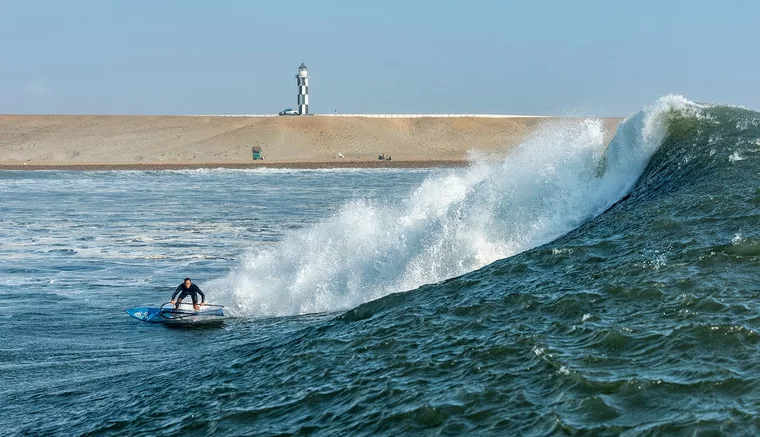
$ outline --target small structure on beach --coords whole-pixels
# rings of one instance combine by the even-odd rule
[[[257,160],[263,160],[261,153],[262,150],[260,146],[253,146],[252,149],[252,158],[254,161]]]
[[[296,76],[298,88],[298,107],[297,105],[299,115],[308,115],[308,82],[309,78],[307,68],[303,62],[298,68],[298,72]]]

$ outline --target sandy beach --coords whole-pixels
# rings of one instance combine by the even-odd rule
[[[332,167],[407,167],[464,165],[470,152],[493,157],[502,156],[536,130],[547,124],[561,122],[568,119],[549,117],[478,118],[379,118],[312,116],[304,117],[148,116],[4,115],[0,115],[0,169],[135,169],[224,167],[231,168],[249,168],[259,166],[301,168]],[[614,134],[619,118],[604,118],[608,140]],[[250,151],[253,146],[261,147],[264,160],[253,162]],[[391,156],[392,160],[379,162],[378,155]]]

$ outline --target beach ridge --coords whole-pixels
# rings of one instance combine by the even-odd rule
[[[0,115],[0,169],[40,169],[54,166],[72,169],[92,169],[96,167],[115,169],[150,168],[250,168],[267,167],[290,168],[367,167],[419,167],[464,165],[472,151],[484,157],[501,156],[544,125],[573,119],[557,117],[466,118],[460,117],[383,118],[318,116],[252,117],[242,116],[153,116],[131,115]],[[609,138],[613,133],[620,118],[602,118]],[[252,148],[261,148],[262,161],[253,161]]]

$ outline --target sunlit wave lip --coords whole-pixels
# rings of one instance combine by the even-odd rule
[[[686,113],[699,115],[702,107],[680,96],[668,95],[621,123],[612,141],[606,146],[603,121],[594,119],[565,120],[546,124],[499,162],[472,155],[470,167],[432,173],[417,188],[384,201],[355,200],[345,203],[334,214],[307,228],[289,232],[280,243],[267,246],[256,245],[229,275],[214,282],[212,286],[229,307],[247,315],[289,315],[346,309],[394,292],[408,290],[459,275],[556,239],[604,211],[630,191],[666,135],[672,114]]]

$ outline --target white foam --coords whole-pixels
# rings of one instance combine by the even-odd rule
[[[343,310],[397,291],[404,291],[465,273],[555,239],[602,212],[630,190],[667,133],[668,121],[675,111],[698,111],[697,106],[680,96],[666,96],[650,107],[624,121],[605,152],[603,124],[600,120],[564,121],[546,125],[513,151],[500,164],[477,160],[471,167],[434,174],[400,200],[387,203],[362,200],[347,202],[332,216],[308,228],[289,233],[280,243],[266,247],[257,246],[244,256],[244,261],[226,277],[212,282],[208,288],[236,315],[285,315]]]

